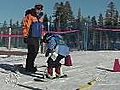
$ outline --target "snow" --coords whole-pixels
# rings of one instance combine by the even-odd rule
[[[114,65],[115,58],[116,58],[120,59],[120,51],[72,51],[71,54],[73,62],[73,66],[69,67],[65,66],[62,66],[63,70],[64,73],[68,75],[68,77],[63,79],[64,78],[52,80],[48,80],[47,82],[36,82],[32,79],[36,78],[33,76],[23,74],[18,72],[16,73],[12,72],[13,66],[19,64],[23,64],[24,67],[25,65],[25,63],[26,55],[22,56],[15,56],[13,55],[9,57],[6,57],[0,56],[0,90],[75,90],[81,86],[79,85],[83,85],[91,81],[97,77],[100,79],[98,80],[97,80],[95,84],[92,88],[92,90],[119,90],[120,86],[120,82],[119,77],[120,79],[120,73],[118,72],[112,72],[99,69],[96,68],[99,67],[100,67],[112,70]],[[35,64],[36,65],[39,67],[39,66],[46,65],[46,62],[47,58],[43,56],[45,55],[39,53],[36,59]],[[39,72],[36,73],[38,73],[37,76],[41,76],[40,74],[47,68],[43,67],[42,68],[38,68]],[[0,48],[0,50],[7,50],[4,48]],[[19,49],[11,49],[14,50],[21,50]],[[24,51],[23,49],[22,51]],[[85,90],[84,88],[83,90]]]
[[[27,51],[27,49],[21,49],[15,48],[11,48],[10,51]],[[8,51],[10,50],[5,47],[0,47],[0,51]]]

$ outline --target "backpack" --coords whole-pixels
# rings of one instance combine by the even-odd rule
[[[55,37],[55,42],[56,40],[57,45],[66,45],[64,41],[62,36],[60,35],[56,34],[52,36]]]
[[[31,37],[41,38],[42,30],[42,23],[40,22],[36,22],[32,24],[31,27]]]

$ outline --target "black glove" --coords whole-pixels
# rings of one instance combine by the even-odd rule
[[[39,17],[40,19],[43,15],[43,12],[40,12]]]
[[[28,38],[24,38],[24,43],[27,43],[28,42]]]
[[[49,52],[48,51],[45,53],[45,57],[48,57],[49,56]]]
[[[43,39],[41,39],[40,42],[40,44],[43,44]]]
[[[48,57],[49,55],[50,52],[51,54],[51,50],[49,49],[48,48],[45,54],[45,57]]]

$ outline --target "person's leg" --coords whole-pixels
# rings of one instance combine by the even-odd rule
[[[39,49],[39,40],[38,39],[34,39],[33,46],[33,63],[32,61],[34,67],[34,65],[35,59],[37,56]]]
[[[64,56],[58,54],[58,55],[55,61],[54,60],[55,64],[55,71],[57,76],[61,76],[62,74],[61,63],[60,62],[62,58],[63,60]]]
[[[48,64],[47,71],[47,77],[49,78],[53,78],[53,69],[54,67],[53,60],[50,56],[47,61],[47,66]]]
[[[34,72],[38,71],[37,70],[37,67],[34,67],[35,57],[36,59],[39,49],[39,40],[36,38],[34,38],[33,42],[34,40],[33,45],[33,58],[32,63],[31,61],[32,66],[31,70]]]
[[[33,54],[34,46],[32,45],[28,45],[27,48],[28,46],[28,50],[26,62],[26,69],[27,71],[31,71],[31,68],[35,67],[33,65],[34,56],[33,58],[33,56],[34,52]]]
[[[33,39],[35,38],[29,40],[33,41],[30,43],[29,41],[28,46],[28,52],[26,62],[26,70],[28,71],[35,72],[37,70],[34,66],[34,62],[39,50],[39,43],[38,39]]]

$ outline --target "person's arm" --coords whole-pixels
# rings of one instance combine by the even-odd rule
[[[29,15],[25,16],[23,20],[23,34],[24,38],[27,38],[29,34],[29,30],[32,22],[30,13]]]
[[[43,18],[42,16],[39,20],[39,21],[43,23]]]
[[[47,48],[45,55],[46,57],[49,56],[49,53],[53,53],[55,48],[57,44],[55,40],[55,38],[52,38],[48,41]]]
[[[43,11],[41,11],[38,17],[39,17],[39,21],[43,23],[44,16]]]
[[[48,41],[48,48],[52,50],[52,51],[56,48],[57,44],[57,43],[54,37],[52,37],[51,40]]]

